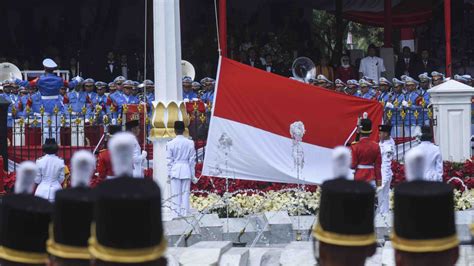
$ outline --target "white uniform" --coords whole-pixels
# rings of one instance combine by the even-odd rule
[[[189,203],[191,179],[195,176],[195,159],[196,155],[194,143],[192,140],[188,139],[179,134],[176,138],[167,143],[167,158],[168,174],[171,184],[171,190],[172,204],[171,209],[179,216],[187,216],[189,209]]]
[[[378,81],[381,76],[381,73],[386,71],[384,64],[383,59],[379,57],[372,57],[368,56],[364,58],[363,58],[360,63],[359,72],[363,73],[363,75],[368,77],[374,80],[374,81]]]
[[[144,159],[141,152],[141,148],[137,140],[135,139],[136,142],[135,145],[133,156],[133,177],[136,178],[143,178],[144,176],[143,167],[143,163]]]
[[[389,140],[381,141],[379,144],[381,152],[382,161],[381,165],[382,183],[381,188],[377,194],[378,200],[378,213],[385,213],[389,212],[390,185],[392,180],[393,173],[391,167],[392,161],[394,157],[395,151],[395,142],[391,137]]]
[[[51,202],[54,202],[55,196],[56,191],[62,189],[61,185],[64,180],[64,166],[64,160],[53,154],[49,155],[48,154],[36,160],[36,164],[38,168],[38,174],[35,179],[35,183],[38,184],[37,188],[34,195],[48,200]]]
[[[424,180],[428,181],[432,181],[443,182],[443,161],[439,147],[429,141],[422,141],[415,149],[420,149],[425,156],[425,162],[426,164],[424,176]]]

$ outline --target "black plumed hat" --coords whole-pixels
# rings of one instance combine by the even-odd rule
[[[89,241],[89,250],[92,256],[102,261],[117,263],[142,263],[156,260],[163,256],[166,249],[166,240],[163,235],[163,231],[161,211],[161,194],[158,185],[154,182],[150,180],[123,177],[114,179],[107,180],[99,185],[96,192],[97,194],[94,210],[94,222],[91,228],[91,237]]]
[[[422,126],[421,131],[422,135],[421,136],[421,141],[431,141],[433,138],[433,134],[430,126]]]
[[[0,209],[0,242],[2,247],[0,250],[0,257],[5,260],[23,265],[34,264],[43,264],[47,263],[46,243],[48,236],[48,228],[51,220],[52,206],[49,201],[32,195],[24,194],[15,194],[3,197]]]
[[[126,123],[126,130],[128,131],[134,128],[139,126],[139,121],[137,120],[131,120],[127,122]]]
[[[375,192],[374,188],[365,182],[342,179],[335,179],[323,183],[322,188],[319,214],[318,217],[318,223],[313,231],[313,236],[322,242],[329,244],[343,246],[366,246],[374,244],[376,241],[374,230],[374,198]]]
[[[52,228],[50,228],[50,233],[47,245],[47,250],[50,254],[63,259],[75,259],[90,260],[90,255],[88,249],[88,240],[90,237],[90,230],[93,214],[94,192],[88,188],[79,187],[59,191],[56,193]]]
[[[45,142],[42,147],[43,152],[47,154],[56,154],[59,148],[57,144],[55,139],[53,138],[49,138],[45,140]]]
[[[386,132],[390,133],[392,128],[392,126],[390,125],[379,125],[379,131],[382,132]]]
[[[110,125],[108,128],[108,133],[111,135],[113,135],[118,132],[122,131],[122,126],[120,125]]]
[[[459,242],[457,237],[455,223],[454,202],[453,189],[450,185],[439,182],[417,181],[413,181],[400,184],[394,189],[394,231],[392,237],[392,243],[395,249],[410,252],[440,252],[458,246]]]
[[[174,125],[174,129],[177,130],[184,131],[185,129],[185,125],[183,121],[175,121]]]
[[[372,121],[370,119],[364,118],[366,119],[362,119],[360,125],[360,132],[364,134],[368,134],[372,133]]]

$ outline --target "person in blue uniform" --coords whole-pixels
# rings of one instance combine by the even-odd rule
[[[97,103],[97,94],[94,90],[95,86],[95,81],[91,78],[87,78],[89,79],[84,80],[83,86],[84,90],[87,95],[87,102],[86,106],[87,110],[86,118],[89,119],[93,118],[95,113],[95,107]]]
[[[390,81],[383,77],[382,76],[379,80],[379,88],[380,92],[377,98],[378,101],[381,102],[384,107],[385,107],[388,102],[390,102],[391,96],[391,88],[392,84]]]
[[[368,99],[371,100],[375,97],[373,92],[371,89],[371,83],[364,79],[361,79],[360,81],[359,79],[360,93],[358,96],[364,99]]]
[[[423,113],[421,114],[421,118],[423,121],[424,125],[429,125],[428,107],[430,104],[430,96],[428,92],[428,91],[431,87],[431,79],[428,75],[427,73],[423,73],[418,76],[420,81],[420,85],[419,92],[420,95],[417,101],[417,104],[421,106],[423,110]]]
[[[83,117],[82,111],[84,107],[87,108],[87,104],[91,101],[88,97],[86,92],[82,89],[82,85],[76,85],[73,89],[73,90],[67,93],[67,99],[65,102],[65,109],[67,110],[71,109],[72,112],[66,111],[68,119],[69,118],[74,119],[79,116],[79,117]]]
[[[401,115],[402,105],[407,105],[406,99],[406,95],[404,91],[404,87],[405,85],[404,81],[400,80],[394,77],[392,80],[393,87],[391,100],[387,103],[385,107],[392,110],[391,119],[392,131],[391,135],[395,137],[399,137],[403,136],[403,128],[404,128],[402,119]]]
[[[95,102],[93,109],[94,109],[94,115],[97,115],[96,120],[97,123],[102,123],[103,119],[103,116],[107,114],[107,95],[105,95],[106,87],[107,89],[107,85],[106,83],[101,81],[96,81],[95,85],[97,92],[95,99],[93,99],[93,102]]]
[[[7,116],[7,127],[13,127],[13,123],[14,117],[16,114],[12,111],[16,110],[15,102],[11,94],[11,85],[10,81],[6,80],[2,83],[2,89],[3,89],[0,93],[0,98],[2,98],[8,102],[9,102],[9,104]]]
[[[408,76],[404,76],[405,87],[407,91],[406,98],[408,105],[406,110],[409,112],[405,120],[405,136],[413,136],[415,128],[417,125],[421,126],[421,115],[422,109],[419,103],[419,99],[420,94],[418,88],[419,82],[412,78]]]
[[[128,80],[123,83],[123,91],[122,100],[120,103],[120,105],[127,104],[138,104],[139,102],[138,98],[132,94],[132,93],[134,86],[133,81]]]
[[[359,84],[357,80],[351,79],[346,82],[347,84],[347,86],[345,90],[344,91],[346,94],[354,96],[357,96],[358,91],[359,87]]]
[[[182,81],[183,93],[183,100],[193,101],[194,100],[198,98],[197,94],[193,91],[192,86],[192,81],[191,77],[185,76]]]
[[[210,78],[206,81],[206,91],[201,98],[202,101],[207,104],[212,104],[214,100],[215,84],[215,83],[214,79]]]
[[[43,60],[43,64],[45,73],[36,79],[34,83],[38,89],[41,96],[42,107],[44,108],[44,114],[42,115],[43,133],[43,140],[50,138],[55,138],[59,143],[59,127],[55,126],[58,120],[56,111],[62,108],[62,103],[59,94],[59,90],[64,84],[64,80],[52,72],[59,66],[51,59],[47,58]],[[21,86],[31,86],[30,82],[17,79],[16,78],[15,83]],[[80,77],[77,77],[69,83],[73,86],[80,82]],[[51,125],[47,125],[48,119],[51,119]]]

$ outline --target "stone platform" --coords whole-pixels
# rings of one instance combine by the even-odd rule
[[[170,265],[195,265],[199,266],[212,265],[241,266],[274,265],[317,265],[314,254],[314,243],[311,236],[311,229],[317,217],[313,216],[290,217],[286,212],[267,212],[243,218],[220,218],[215,214],[198,214],[165,222],[165,233],[168,243],[167,258]],[[378,246],[376,254],[367,261],[366,265],[394,265],[394,251],[388,237],[391,233],[392,217],[390,213],[386,217],[376,216],[375,224]],[[466,244],[471,240],[469,226],[474,220],[474,210],[456,212],[456,220],[458,235],[462,243],[460,250],[460,258],[457,265],[474,265],[474,246]]]

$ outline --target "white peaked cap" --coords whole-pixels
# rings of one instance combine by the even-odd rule
[[[45,68],[57,68],[58,66],[53,60],[49,58],[45,58],[42,63]]]
[[[417,148],[412,148],[406,153],[405,158],[405,173],[407,181],[423,180],[426,166],[425,157],[423,151]]]
[[[24,161],[18,167],[16,179],[14,187],[15,194],[20,194],[24,193],[28,194],[32,194],[34,189],[34,181],[37,175],[38,171],[38,169],[35,163],[31,161]]]
[[[337,146],[332,152],[333,172],[333,176],[336,178],[344,177],[344,178],[348,179],[350,175],[351,169],[350,171],[351,161],[351,152],[347,147],[341,146]]]
[[[71,187],[78,187],[82,186],[86,187],[89,186],[90,180],[94,172],[95,168],[95,163],[96,161],[94,156],[91,152],[84,150],[79,151],[75,152],[71,159]]]
[[[133,159],[132,159],[135,147],[136,141],[137,141],[134,135],[128,132],[119,132],[121,133],[114,134],[108,144],[108,150],[110,151],[112,167],[115,177],[124,176],[132,176],[133,172]]]

